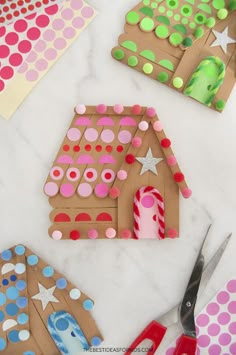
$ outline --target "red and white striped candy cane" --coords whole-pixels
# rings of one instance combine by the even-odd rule
[[[156,201],[158,208],[158,238],[160,239],[164,239],[165,235],[164,234],[165,230],[164,215],[164,204],[163,199],[159,191],[153,187],[151,186],[147,186],[149,187],[143,187],[138,190],[135,195],[133,207],[134,217],[134,237],[135,239],[139,239],[140,231],[140,222],[141,218],[140,213],[140,207],[141,199],[145,193],[147,193],[152,194],[152,195]]]

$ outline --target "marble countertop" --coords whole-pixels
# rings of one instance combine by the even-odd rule
[[[17,243],[24,243],[59,270],[96,301],[94,316],[105,338],[104,346],[127,347],[138,332],[150,321],[168,309],[180,300],[196,257],[202,239],[209,223],[213,223],[209,242],[208,257],[212,255],[229,231],[235,232],[221,262],[208,285],[205,297],[209,299],[232,277],[236,277],[235,249],[236,245],[236,192],[235,188],[236,174],[235,154],[236,150],[236,123],[235,119],[236,105],[236,89],[232,94],[224,113],[220,114],[214,112],[162,85],[118,63],[111,58],[110,52],[123,28],[125,14],[138,0],[128,0],[111,1],[105,0],[88,0],[98,11],[98,15],[63,57],[41,81],[14,115],[10,121],[0,120],[0,159],[1,163],[0,178],[0,250]],[[73,114],[73,107],[79,102],[87,104],[105,103],[110,104],[121,103],[125,105],[140,104],[155,107],[164,125],[165,131],[172,140],[174,150],[180,165],[193,192],[193,197],[188,200],[181,199],[181,236],[179,240],[151,241],[138,241],[107,240],[70,242],[66,241],[56,242],[50,239],[47,234],[50,206],[42,191],[49,169]]]

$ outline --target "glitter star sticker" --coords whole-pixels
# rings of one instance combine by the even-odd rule
[[[213,30],[214,36],[215,34],[216,39],[211,45],[211,47],[220,46],[226,55],[227,51],[227,45],[229,44],[236,43],[236,40],[228,36],[228,27],[226,27],[223,32],[219,32],[215,30]]]
[[[52,287],[48,289],[43,286],[42,284],[38,283],[39,293],[33,296],[32,295],[32,299],[40,300],[41,301],[43,310],[45,310],[49,302],[54,302],[58,303],[59,301],[53,294],[56,288],[56,286]]]
[[[156,165],[162,161],[164,159],[160,158],[157,158],[153,157],[152,151],[150,147],[145,157],[137,157],[136,160],[140,162],[142,165],[142,169],[140,175],[143,175],[145,172],[150,171],[154,173],[156,175],[158,175]]]

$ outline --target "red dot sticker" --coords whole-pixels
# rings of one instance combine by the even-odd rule
[[[108,180],[111,179],[112,176],[111,173],[105,173],[104,177],[106,177],[104,178]]]
[[[85,144],[85,150],[87,151],[91,151],[91,145],[87,144],[86,146]]]
[[[36,18],[36,22],[37,26],[39,26],[41,28],[47,27],[49,23],[49,19],[48,16],[44,15],[41,15]]]
[[[19,38],[19,36],[15,33],[14,32],[10,32],[10,33],[6,35],[5,40],[8,45],[14,45],[18,42]]]
[[[18,45],[18,48],[21,53],[27,53],[31,50],[32,46],[30,42],[26,40],[22,40]]]
[[[28,39],[33,40],[37,40],[40,36],[41,32],[40,31],[37,27],[32,27],[34,28],[30,28],[27,32],[27,35]]]
[[[11,9],[16,9],[17,5],[14,3],[13,2],[10,6]]]
[[[48,15],[52,15],[56,14],[59,8],[58,9],[58,5],[53,5],[45,9],[45,11]],[[44,4],[48,4],[48,0],[44,0],[43,2]]]
[[[0,58],[4,58],[8,57],[8,56],[10,52],[9,48],[5,45],[1,45],[0,48]]]
[[[75,152],[79,152],[80,151],[80,147],[77,145],[76,144],[73,148],[73,149]]]
[[[20,33],[25,31],[26,30],[28,26],[26,21],[22,19],[23,20],[17,20],[14,25],[14,28],[17,32],[21,32]]]
[[[0,27],[0,37],[4,36],[6,32],[6,28],[4,27]]]
[[[86,177],[90,179],[93,178],[93,174],[94,176],[93,172],[89,171],[90,172],[87,172],[86,176],[88,176]]]
[[[97,145],[95,149],[96,149],[97,152],[101,152],[102,150],[102,146],[101,145]]]
[[[69,151],[70,148],[69,145],[64,145],[63,148],[64,151]]]
[[[13,69],[9,66],[6,66],[2,68],[0,72],[1,77],[6,80],[8,80],[12,78],[14,73]]]
[[[9,63],[13,66],[16,67],[20,65],[21,65],[21,64],[23,60],[22,56],[20,54],[16,53],[15,53],[11,55],[9,59]]]
[[[107,147],[106,145],[106,151],[108,152],[112,152],[113,149],[112,146],[108,145]]]
[[[123,151],[123,147],[119,145],[118,147],[117,145],[117,152],[122,152]]]
[[[2,92],[4,90],[5,86],[4,82],[1,80],[0,81],[0,92]]]

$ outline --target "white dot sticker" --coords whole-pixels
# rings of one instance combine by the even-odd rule
[[[80,298],[81,294],[80,290],[76,288],[75,288],[71,290],[70,293],[70,298],[74,300],[76,300]]]
[[[19,333],[19,339],[22,341],[26,341],[30,338],[30,334],[28,330],[21,330]]]
[[[15,272],[18,274],[22,274],[24,273],[26,269],[25,264],[21,263],[17,263],[15,267]]]

